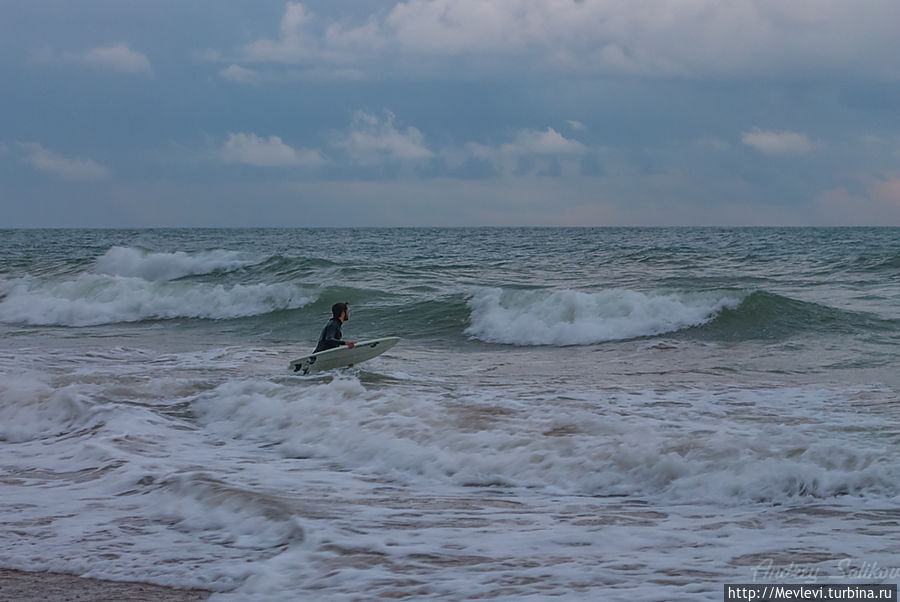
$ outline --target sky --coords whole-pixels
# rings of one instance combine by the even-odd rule
[[[888,0],[333,0],[227,2],[208,0],[0,0],[0,228],[37,227],[436,226],[526,225],[579,226],[900,225],[900,1]]]

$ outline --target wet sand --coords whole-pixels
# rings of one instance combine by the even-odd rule
[[[27,572],[5,569],[0,569],[0,601],[35,602],[39,601],[56,602],[119,602],[123,600],[137,600],[149,602],[181,602],[206,600],[212,593],[204,590],[182,590],[150,584],[133,582],[117,582],[86,578],[63,574],[43,572]]]

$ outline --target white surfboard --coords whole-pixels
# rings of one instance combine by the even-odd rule
[[[292,361],[290,365],[290,371],[304,375],[321,371],[350,366],[373,358],[392,348],[401,339],[398,337],[386,337],[356,343],[353,349],[343,346],[323,351]]]

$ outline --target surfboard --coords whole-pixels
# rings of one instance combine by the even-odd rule
[[[373,358],[387,351],[399,342],[400,337],[387,337],[365,341],[357,342],[353,349],[343,346],[315,353],[295,360],[290,363],[290,371],[304,375],[316,372],[350,366]]]

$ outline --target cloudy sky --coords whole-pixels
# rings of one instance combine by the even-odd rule
[[[226,2],[207,0],[0,0],[0,227],[530,225],[900,225],[900,2],[895,0],[333,0]]]

